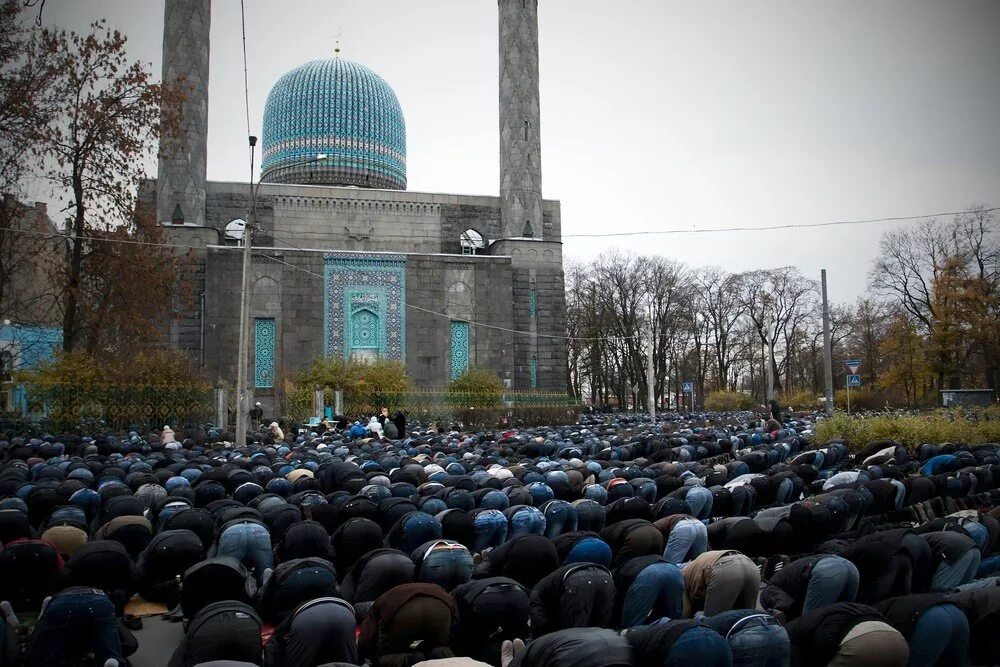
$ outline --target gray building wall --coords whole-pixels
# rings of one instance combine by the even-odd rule
[[[443,387],[450,379],[450,320],[470,321],[470,364],[491,368],[515,389],[531,389],[531,357],[536,359],[539,390],[565,391],[565,342],[536,334],[564,335],[565,319],[561,245],[558,241],[510,240],[493,242],[482,255],[461,255],[460,234],[472,228],[491,241],[501,234],[499,198],[316,186],[263,184],[258,191],[257,221],[261,231],[255,234],[250,318],[274,317],[277,337],[276,377],[307,367],[323,350],[324,252],[393,252],[407,255],[407,367],[416,387]],[[167,325],[167,341],[202,361],[210,378],[235,382],[240,281],[240,246],[226,244],[224,229],[232,220],[250,218],[250,192],[248,184],[208,182],[204,226],[166,226],[169,242],[191,249],[196,298],[187,309],[179,309]],[[546,201],[544,213],[546,236],[557,240],[561,232],[559,202]],[[140,193],[140,205],[153,206],[156,198],[155,182],[146,182]],[[535,290],[535,312],[531,315],[531,290]],[[506,329],[530,332],[537,335],[513,334]],[[264,401],[274,392],[258,392]],[[251,349],[250,378],[254,375]]]

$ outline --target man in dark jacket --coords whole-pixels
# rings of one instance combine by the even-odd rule
[[[910,667],[964,667],[969,665],[970,635],[969,621],[960,608],[950,602],[945,595],[937,593],[925,593],[893,598],[874,605],[886,618],[887,622],[899,631],[908,642],[910,649]]]
[[[575,628],[554,632],[532,642],[515,656],[508,667],[631,667],[635,666],[633,649],[628,642],[615,631],[602,628]]]
[[[615,601],[615,589],[611,573],[604,567],[590,563],[577,563],[561,567],[539,581],[530,594],[530,623],[533,636],[538,637],[557,630],[576,627],[607,627],[612,625],[612,613]]]
[[[842,602],[820,608],[802,616],[786,626],[792,648],[792,667],[906,667],[909,656],[909,648],[902,635],[885,622],[885,618],[874,608],[862,604]]]
[[[857,600],[863,603],[875,603],[890,597],[928,591],[931,582],[932,568],[930,548],[927,542],[907,529],[894,529],[879,532],[860,538],[838,554],[854,563],[860,573],[860,583]]]
[[[301,605],[276,628],[264,651],[264,659],[266,667],[305,667],[328,662],[342,662],[356,664],[358,659],[355,635],[356,620],[353,608],[346,602],[337,598],[328,597],[315,599]]]
[[[978,571],[981,558],[981,553],[975,541],[957,525],[954,530],[944,530],[922,534],[931,549],[933,570],[932,589],[940,591],[949,591],[972,580]]]
[[[657,623],[629,630],[625,635],[635,654],[635,666],[640,667],[679,667],[683,665],[698,665],[702,667],[729,667],[733,664],[731,651],[725,639],[715,630],[691,620],[681,619]]]
[[[822,554],[803,558],[792,562],[771,577],[761,595],[761,604],[766,609],[782,613],[788,622],[819,607],[840,602],[853,602],[857,594],[860,576],[855,565],[846,559],[835,555]]]

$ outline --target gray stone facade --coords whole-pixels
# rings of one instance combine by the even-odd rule
[[[537,0],[499,0],[499,107],[500,129],[500,183],[501,215],[505,238],[525,237],[550,238],[540,227],[543,209],[541,176],[540,143],[539,65],[538,50]]]
[[[253,383],[258,366],[272,383],[254,391],[270,414],[279,407],[282,380],[309,366],[318,355],[372,350],[402,358],[416,387],[444,387],[452,377],[453,341],[457,369],[464,363],[493,369],[509,388],[564,392],[566,381],[565,311],[560,204],[541,197],[538,73],[537,0],[499,0],[501,177],[500,196],[467,196],[346,187],[265,183],[257,186],[255,214],[251,214],[252,191],[248,183],[206,182],[209,0],[165,0],[164,81],[182,80],[192,93],[186,99],[181,133],[162,142],[158,181],[145,181],[139,192],[140,207],[156,212],[170,243],[191,256],[195,298],[189,305],[175,305],[165,323],[168,344],[191,353],[211,378],[235,384],[240,321],[241,247],[225,231],[236,220],[254,227],[249,327],[262,317],[255,351],[255,329],[248,331],[251,354],[249,376]],[[484,241],[473,253],[460,240],[471,229]],[[347,327],[368,337],[361,344],[348,343]],[[174,210],[180,206],[185,224],[173,224]],[[368,345],[374,336],[382,347]]]
[[[257,222],[261,230],[254,239],[250,317],[275,318],[278,343],[274,369],[278,378],[305,368],[323,351],[324,294],[323,257],[325,252],[392,252],[406,255],[406,365],[416,386],[443,387],[450,379],[450,321],[470,321],[470,364],[491,368],[515,389],[532,389],[532,356],[536,364],[537,389],[559,392],[565,389],[565,346],[562,341],[508,330],[562,336],[565,324],[561,242],[517,239],[492,241],[485,254],[462,255],[458,236],[472,228],[490,242],[499,230],[499,198],[316,186],[263,184],[258,191]],[[248,184],[208,182],[204,226],[166,226],[170,243],[193,248],[195,290],[201,297],[170,321],[169,342],[198,358],[211,378],[232,382],[236,374],[240,277],[240,246],[226,240],[224,230],[230,221],[249,218],[250,196]],[[559,202],[545,201],[545,218],[548,234],[560,237]],[[146,182],[140,197],[146,206],[155,205],[155,182]],[[265,399],[275,392],[257,390]]]
[[[161,137],[158,161],[158,178],[159,194],[156,211],[157,220],[162,223],[172,222],[179,213],[185,223],[200,226],[204,223],[207,153],[209,53],[210,44],[211,0],[167,0],[165,4],[162,55],[162,80],[165,84],[178,87],[183,95],[179,111],[180,119],[179,131]]]

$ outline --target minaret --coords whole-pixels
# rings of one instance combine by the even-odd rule
[[[501,221],[505,238],[530,236],[541,239],[543,235],[540,148],[539,71],[537,13],[537,0],[499,0],[499,64],[500,176]]]
[[[162,224],[204,225],[205,215],[208,112],[209,51],[211,0],[165,0],[163,44],[162,49],[162,80],[164,84],[179,85],[184,96],[181,106],[181,119],[177,134],[161,136],[158,160],[157,187],[157,220]]]

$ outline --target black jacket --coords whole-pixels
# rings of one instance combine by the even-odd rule
[[[884,615],[888,623],[901,632],[908,641],[913,633],[916,624],[922,614],[933,606],[948,603],[948,599],[945,594],[935,593],[926,593],[903,596],[887,599],[873,606]]]
[[[801,615],[812,571],[815,565],[823,559],[831,556],[827,554],[820,554],[799,559],[789,563],[771,577],[761,594],[761,604],[765,609],[780,611],[784,614],[787,621],[793,620]]]
[[[590,563],[576,563],[561,567],[539,581],[529,595],[530,607],[529,615],[532,634],[536,638],[554,631],[574,627],[606,627],[611,625],[611,617],[614,605],[615,589],[611,573],[604,567]]]
[[[789,623],[786,628],[792,646],[791,659],[791,667],[825,667],[835,656],[844,637],[858,624],[868,621],[883,621],[887,620],[874,607],[856,603],[841,602],[814,610]]]

